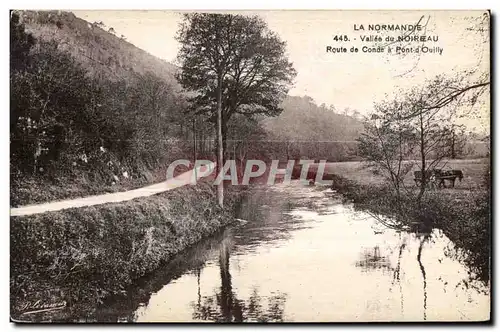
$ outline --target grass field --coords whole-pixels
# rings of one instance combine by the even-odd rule
[[[455,183],[455,188],[437,189],[444,192],[455,192],[468,191],[480,189],[484,186],[483,179],[489,159],[484,158],[482,159],[456,160],[444,160],[438,164],[438,168],[462,170],[464,177],[461,182],[457,179]],[[356,161],[352,162],[342,162],[328,163],[325,170],[325,173],[338,175],[361,184],[369,185],[370,184],[382,184],[384,180],[383,176],[374,175],[364,162]],[[408,187],[415,187],[413,176],[413,171],[418,170],[418,166],[416,164],[413,169],[406,175],[405,184]],[[445,185],[450,186],[447,180]]]

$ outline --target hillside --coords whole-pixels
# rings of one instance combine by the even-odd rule
[[[316,105],[313,100],[309,97],[288,96],[282,103],[284,110],[280,116],[275,118],[266,119],[265,124],[267,129],[279,137],[287,138],[299,141],[352,141],[356,140],[363,129],[363,123],[352,117],[335,113],[328,109]]]
[[[91,23],[77,17],[73,13],[61,11],[20,11],[21,22],[25,24],[26,31],[32,33],[36,38],[47,41],[53,40],[57,42],[60,49],[68,52],[80,62],[90,74],[112,80],[130,77],[133,72],[143,74],[147,72],[151,72],[170,83],[176,88],[180,88],[174,76],[177,69],[174,65],[158,58],[135,46],[124,39],[115,35],[112,31],[106,31],[104,26],[96,23]]]
[[[92,75],[108,79],[129,78],[133,72],[142,74],[152,72],[172,85],[177,90],[181,90],[174,76],[177,69],[175,65],[158,58],[135,46],[119,36],[115,35],[113,31],[96,22],[91,23],[77,17],[73,13],[61,11],[22,11],[20,17],[28,32],[32,33],[36,38],[47,41],[53,40],[57,42],[60,49],[69,52]],[[281,137],[286,137],[290,139],[311,141],[316,140],[345,140],[350,141],[356,139],[363,126],[360,122],[350,117],[333,113],[316,105],[308,99],[302,97],[288,96],[283,102],[284,112],[279,117],[265,120],[267,129]]]
[[[37,38],[48,41],[53,40],[57,41],[61,50],[67,51],[81,63],[90,74],[109,79],[126,78],[133,72],[144,74],[149,71],[171,83],[176,89],[180,88],[174,76],[177,69],[175,65],[158,58],[135,46],[124,39],[106,30],[104,26],[95,22],[91,23],[77,17],[72,13],[61,11],[22,11],[20,16],[28,31]],[[362,123],[348,116],[340,115],[319,107],[306,98],[289,96],[283,101],[284,112],[278,118],[266,120],[266,125],[269,130],[281,136],[296,140],[354,140],[362,128]]]

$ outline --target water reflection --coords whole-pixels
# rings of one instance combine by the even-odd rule
[[[212,295],[201,297],[200,283],[198,278],[198,299],[196,303],[192,303],[193,313],[193,319],[218,322],[241,322],[245,321],[268,322],[283,322],[284,305],[286,301],[286,294],[279,293],[268,298],[268,307],[264,308],[265,299],[259,296],[258,289],[254,287],[251,295],[248,300],[239,299],[232,287],[230,268],[230,248],[232,244],[231,238],[227,237],[222,240],[219,252],[219,264],[221,285],[219,289]]]
[[[425,235],[420,239],[419,249],[418,250],[417,258],[422,276],[423,282],[423,319],[426,320],[427,318],[427,284],[426,271],[421,259],[422,255],[423,248],[426,241],[427,241],[431,238],[431,234],[430,233]]]
[[[303,206],[304,200],[308,197],[301,192],[294,192],[292,197],[288,199],[284,199],[283,195],[270,192],[268,187],[263,186],[259,186],[254,189],[253,194],[247,197],[245,201],[240,204],[236,214],[240,220],[244,220],[247,222],[243,227],[239,227],[237,234],[232,235],[234,239],[234,244],[237,250],[241,249],[246,252],[252,248],[257,248],[264,243],[274,243],[291,239],[292,235],[291,231],[303,229],[311,227],[301,220],[293,217],[289,213],[297,206]],[[314,205],[307,202],[313,210]]]
[[[370,270],[380,269],[386,271],[393,271],[392,265],[387,256],[382,256],[380,253],[380,248],[378,245],[370,249],[365,249],[361,255],[361,259],[355,263],[357,267],[361,267],[363,272],[367,272]]]
[[[489,296],[474,289],[454,287],[467,277],[466,270],[459,262],[443,255],[450,241],[439,232],[434,231],[426,237],[381,228],[375,219],[342,203],[330,190],[293,185],[259,189],[241,205],[237,215],[239,223],[185,251],[168,264],[151,275],[142,279],[125,294],[108,299],[91,314],[96,321],[180,322],[195,321],[228,322],[252,321],[256,322],[295,321],[366,321],[479,320],[488,318]],[[82,311],[74,317],[79,320],[90,311]]]
[[[173,282],[180,277],[187,274],[195,274],[199,280],[201,272],[205,266],[207,261],[211,259],[217,251],[220,241],[227,236],[227,231],[222,231],[209,238],[205,239],[194,246],[182,252],[178,255],[168,264],[160,268],[153,273],[140,279],[123,294],[109,297],[95,311],[95,319],[89,319],[92,321],[107,322],[130,322],[138,320],[138,308],[145,307],[149,301],[152,295],[161,290],[167,284]]]
[[[103,303],[87,321],[120,322],[142,321],[148,318],[148,313],[152,306],[152,297],[173,286],[178,278],[194,275],[196,279],[197,296],[195,301],[191,301],[190,306],[193,312],[191,319],[221,322],[260,321],[282,321],[286,295],[276,290],[268,296],[261,296],[256,286],[247,298],[237,296],[232,284],[230,259],[233,250],[233,256],[255,253],[264,244],[271,246],[277,242],[290,240],[290,230],[306,228],[302,222],[296,222],[288,214],[292,203],[286,200],[278,200],[275,196],[266,194],[265,188],[261,188],[248,200],[242,203],[237,213],[239,222],[215,235],[202,241],[193,247],[176,256],[170,263],[149,276],[142,278],[124,294],[110,297]],[[203,278],[217,266],[218,270],[219,287],[209,295],[202,295]],[[163,312],[162,317],[169,321],[187,321],[172,313]],[[267,208],[255,209],[263,200],[271,203]],[[209,285],[216,280],[211,276]]]

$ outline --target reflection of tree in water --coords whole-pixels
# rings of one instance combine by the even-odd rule
[[[201,297],[199,278],[198,273],[198,302],[191,304],[194,310],[193,315],[193,319],[208,320],[218,322],[240,322],[247,321],[270,322],[279,322],[283,321],[284,306],[286,299],[286,295],[281,293],[268,298],[268,305],[265,309],[262,304],[263,298],[258,295],[257,289],[254,289],[250,298],[246,301],[237,298],[236,294],[232,291],[232,282],[229,267],[230,250],[231,242],[230,237],[226,237],[221,244],[219,254],[219,261],[221,281],[221,286],[214,295]]]
[[[361,267],[363,272],[368,272],[369,270],[373,270],[380,269],[384,271],[392,271],[393,269],[390,262],[387,257],[381,255],[379,246],[375,246],[374,248],[370,249],[365,249],[361,255],[361,259],[355,263],[357,267]]]
[[[420,243],[417,256],[417,260],[422,274],[423,282],[423,294],[424,298],[423,302],[424,316],[423,315],[424,320],[426,320],[427,300],[427,285],[426,272],[421,260],[422,253],[423,247],[426,241],[430,240],[431,236],[430,232],[426,234],[420,239]]]
[[[122,294],[116,294],[105,299],[104,303],[97,307],[94,305],[90,308],[83,308],[75,312],[75,320],[82,316],[82,312],[86,313],[89,317],[86,321],[91,322],[132,322],[137,320],[139,314],[138,309],[147,306],[152,294],[156,293],[172,281],[177,279],[185,274],[192,273],[198,277],[207,260],[215,254],[218,249],[220,241],[227,234],[224,232],[218,232],[211,237],[204,239],[198,243],[178,254],[167,264],[161,267],[154,272],[139,279]]]
[[[430,241],[432,237],[432,233],[424,233],[423,236],[419,236],[419,246],[417,256],[417,260],[422,275],[423,285],[423,319],[426,320],[427,316],[427,284],[426,271],[424,266],[421,260],[422,255],[423,247],[426,242]],[[400,297],[401,311],[403,314],[404,307],[404,303],[402,290],[401,283],[401,260],[404,249],[407,247],[406,239],[399,245],[398,260],[396,268],[392,269],[394,271],[393,278],[393,283],[396,282],[399,284]],[[379,247],[375,247],[374,250]]]
[[[401,282],[401,260],[403,252],[403,251],[406,247],[406,238],[401,244],[399,247],[398,260],[396,268],[394,269],[393,280],[393,285],[395,281],[396,282],[397,282],[399,286],[400,298],[400,304],[401,314],[404,314],[404,301]]]

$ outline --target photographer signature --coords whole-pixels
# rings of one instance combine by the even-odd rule
[[[36,313],[55,310],[62,309],[66,307],[66,301],[55,302],[49,303],[45,303],[40,300],[39,300],[35,302],[27,302],[22,305],[20,309],[23,311],[22,315],[27,314]]]

